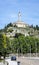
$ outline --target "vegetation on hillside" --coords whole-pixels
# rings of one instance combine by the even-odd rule
[[[24,35],[19,35],[15,37],[16,38],[9,40],[11,39],[7,38],[5,34],[0,34],[0,57],[3,56],[4,56],[5,59],[5,56],[9,53],[20,53],[24,54],[32,52],[30,53],[37,53],[35,52],[39,53],[39,39],[34,37],[28,36],[25,37]]]
[[[10,51],[10,43],[9,38],[7,38],[5,34],[0,34],[0,59],[2,55],[5,59],[6,53],[7,55]]]
[[[30,27],[34,29],[35,30],[39,30],[39,26],[37,25],[35,26],[31,25]]]
[[[6,36],[4,32],[7,32],[7,29],[8,27],[12,27],[13,25],[11,23],[6,26],[5,27],[5,28],[0,30],[0,59],[2,55],[4,58],[5,58],[8,53],[22,53],[23,54],[32,52],[30,53],[37,53],[35,52],[39,53],[39,38],[35,38],[34,36],[26,36],[26,38],[23,34],[19,33],[16,33],[14,37],[11,39]],[[35,28],[32,24],[31,28],[33,28],[35,30],[39,30],[39,26],[37,24]],[[8,31],[10,32],[14,31],[11,29],[9,30]],[[30,32],[29,31],[29,33],[30,33]]]

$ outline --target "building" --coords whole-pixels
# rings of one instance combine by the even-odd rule
[[[26,36],[29,36],[28,31],[29,33],[29,25],[25,23],[22,21],[21,20],[21,13],[19,11],[18,16],[18,20],[17,21],[13,23],[13,27],[9,27],[8,30],[9,32],[5,34],[9,37],[11,37],[15,36],[16,33],[20,33]],[[9,31],[12,30],[12,32]]]

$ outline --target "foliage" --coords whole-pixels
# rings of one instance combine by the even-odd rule
[[[35,26],[31,25],[30,27],[34,29],[35,30],[39,30],[39,26],[37,25]]]
[[[39,52],[39,39],[34,37],[26,36],[28,37],[22,36],[18,36],[18,37],[13,39],[11,44],[12,52],[15,53],[24,53],[22,54],[27,53],[31,53],[29,52],[34,53]],[[36,49],[37,47],[37,51]],[[31,51],[30,52],[30,50],[31,50]]]
[[[13,30],[11,29],[9,29],[8,32],[12,33]]]
[[[17,38],[20,36],[24,36],[24,35],[20,33],[16,33],[14,37]]]
[[[34,37],[28,36],[25,37],[24,35],[18,35],[18,37],[14,37],[16,38],[9,40],[11,39],[7,38],[5,34],[0,34],[0,56],[3,55],[5,59],[6,54],[11,53],[21,53],[25,54],[26,53],[31,53],[29,52],[34,53],[38,52],[39,54],[39,39]]]
[[[7,50],[9,47],[10,46],[9,39],[8,40],[5,34],[0,34],[0,57],[3,55],[5,59],[6,54],[10,51]]]
[[[5,27],[12,27],[13,25],[14,24],[10,23]]]

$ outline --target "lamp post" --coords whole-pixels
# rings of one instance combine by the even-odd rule
[[[28,45],[30,57],[31,57],[31,45]]]
[[[28,50],[29,56],[31,59],[31,44],[28,44]]]
[[[36,53],[36,58],[37,56],[37,43],[35,41],[35,45]]]
[[[18,41],[18,46],[17,50],[18,56],[19,58],[19,43]]]

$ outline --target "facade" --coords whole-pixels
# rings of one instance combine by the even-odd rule
[[[21,27],[25,28],[27,26],[23,23],[25,22],[19,21],[18,23],[18,21],[12,24],[18,26],[16,27]]]

